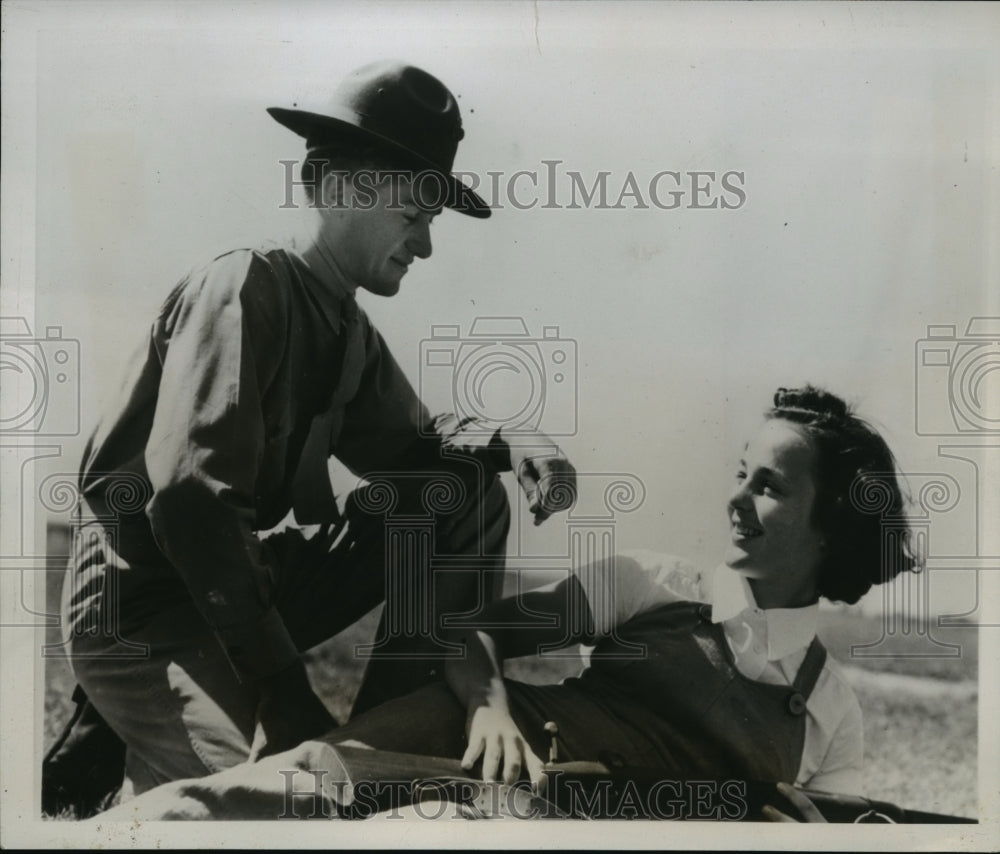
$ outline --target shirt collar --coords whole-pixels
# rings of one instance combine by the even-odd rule
[[[762,616],[766,623],[769,662],[778,660],[808,645],[815,635],[818,619],[818,603],[796,608],[759,609],[748,581],[742,574],[723,564],[716,569],[713,581],[712,596],[712,622],[723,623],[747,612]]]
[[[344,324],[352,320],[357,314],[357,304],[355,298],[355,290],[330,268],[324,267],[324,272],[315,269],[306,259],[294,239],[285,249],[304,273],[303,280],[307,288],[334,331],[339,334]]]

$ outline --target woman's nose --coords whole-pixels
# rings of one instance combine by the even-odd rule
[[[731,491],[727,502],[727,506],[730,510],[735,509],[742,509],[748,506],[749,496],[749,492],[746,479],[737,481]]]

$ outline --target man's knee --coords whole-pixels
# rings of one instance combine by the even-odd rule
[[[494,475],[469,491],[461,505],[442,522],[441,529],[445,539],[445,550],[452,554],[476,554],[486,556],[501,553],[504,549],[511,519],[510,504],[506,490],[498,476]]]
[[[395,473],[382,477],[374,474],[371,481],[353,492],[348,497],[346,514],[356,530],[368,529],[374,525],[381,527],[395,520],[417,522],[421,520],[433,521],[439,533],[449,540],[504,542],[510,525],[510,505],[506,490],[495,471],[474,461],[464,461],[460,464],[450,460],[434,470]]]
[[[160,782],[187,777],[199,777],[246,761],[253,735],[257,698],[256,690],[237,681],[217,640],[190,605],[167,612],[130,639],[147,644],[147,658],[132,659],[116,654],[114,646],[104,650],[105,655],[73,660],[75,674],[94,706],[127,746],[134,761],[140,759]]]
[[[486,486],[482,500],[488,515],[501,519],[508,524],[510,519],[510,503],[507,491],[499,477],[494,475]]]

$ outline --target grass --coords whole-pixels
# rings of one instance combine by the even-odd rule
[[[928,645],[925,637],[912,633],[906,636],[892,633],[873,649],[880,657],[852,657],[852,645],[877,643],[883,635],[881,621],[846,609],[822,610],[819,635],[833,656],[846,665],[864,713],[865,737],[866,795],[908,808],[975,818],[977,799],[977,697],[978,647],[976,629],[969,627],[932,630],[935,639],[961,646],[960,656],[931,658],[915,656],[928,652],[947,652],[947,648]],[[314,687],[337,720],[345,721],[361,678],[364,664],[353,655],[354,645],[369,641],[375,630],[378,615],[374,613],[307,654],[307,663]],[[46,665],[45,744],[47,750],[71,712],[72,675],[64,661],[50,659]],[[536,683],[552,682],[579,672],[579,660],[526,658],[506,663],[508,677]]]

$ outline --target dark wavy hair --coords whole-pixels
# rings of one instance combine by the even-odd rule
[[[887,582],[902,572],[918,570],[919,564],[905,520],[906,503],[895,458],[882,436],[869,424],[856,415],[844,400],[820,388],[808,385],[798,389],[779,388],[774,396],[773,407],[764,415],[769,419],[782,419],[796,426],[814,445],[816,494],[813,518],[825,541],[819,572],[819,593],[828,599],[853,604],[875,584]],[[884,536],[884,521],[893,520],[893,537]]]

